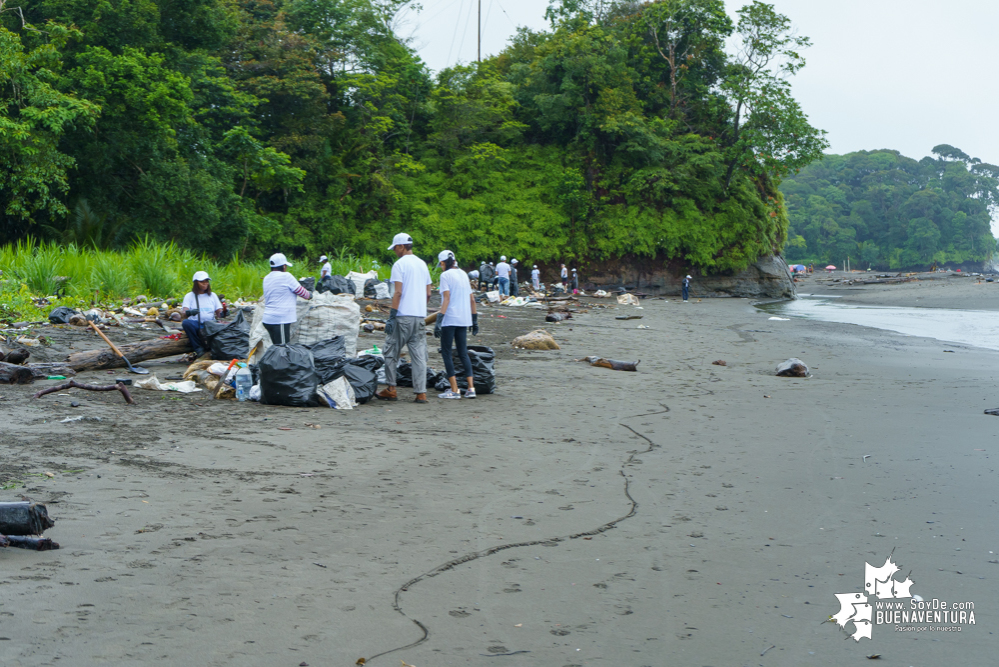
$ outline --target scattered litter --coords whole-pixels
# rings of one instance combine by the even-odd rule
[[[517,349],[536,350],[556,350],[561,349],[550,333],[544,330],[535,330],[525,335],[515,338],[512,342],[512,346]]]
[[[195,382],[190,380],[178,382],[171,382],[161,383],[154,374],[149,377],[136,382],[135,386],[141,389],[160,391],[171,391],[181,393],[190,393],[203,391],[197,387]]]
[[[322,568],[326,569],[327,567],[327,566],[321,563],[317,562],[313,562],[313,564]]]
[[[638,324],[637,329],[651,329],[651,327],[646,325],[639,325]]]
[[[809,370],[806,364],[798,358],[791,358],[778,365],[776,369],[776,375],[783,377],[807,377]]]
[[[873,455],[863,455],[862,457],[862,461],[865,462],[866,462],[866,459],[871,457]]]
[[[727,366],[727,362],[723,360],[717,360],[712,362],[712,365],[723,366]]]
[[[610,296],[610,294],[603,290],[598,290],[592,294],[593,297],[600,298],[605,298]]]
[[[774,316],[769,318],[769,321],[790,321],[790,318],[783,318]]]
[[[621,305],[632,305],[636,306],[641,305],[637,297],[631,294],[626,294],[618,295],[617,299],[617,303]]]
[[[641,360],[635,362],[611,360],[593,356],[589,356],[575,361],[588,361],[592,366],[596,366],[621,371],[629,371],[633,372],[637,371],[637,366]]]
[[[618,316],[614,318],[617,320],[628,320],[641,319],[644,317],[641,315],[624,315],[622,316]]]
[[[546,316],[546,322],[554,323],[558,323],[564,320],[573,318],[572,317],[571,313],[565,312],[549,312]]]
[[[501,302],[500,305],[509,306],[525,306],[532,300],[527,297],[514,297],[512,296]]]
[[[765,655],[765,653],[774,648],[775,648],[775,645],[772,645],[766,649],[760,654],[761,656],[761,657]]]
[[[494,303],[499,303],[500,299],[498,290],[493,291],[486,292],[486,297],[489,302]]]

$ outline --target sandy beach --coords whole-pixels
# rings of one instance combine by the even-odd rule
[[[46,504],[57,525],[47,533],[63,546],[55,552],[0,550],[0,663],[11,666],[74,665],[350,666],[363,657],[373,666],[480,666],[845,665],[879,653],[883,665],[991,664],[999,625],[999,540],[995,464],[999,419],[982,413],[996,406],[996,352],[856,326],[803,320],[774,321],[745,299],[706,299],[683,304],[674,298],[642,301],[642,310],[610,303],[557,325],[544,323],[544,311],[494,307],[483,316],[481,343],[497,349],[498,394],[473,400],[368,404],[351,411],[289,409],[135,390],[136,406],[125,406],[118,394],[30,395],[50,383],[0,387],[0,486],[0,501],[28,497]],[[921,598],[975,602],[976,624],[955,632],[903,632],[881,624],[858,643],[827,618],[840,610],[835,594],[863,591],[866,561],[879,567],[891,553]],[[999,284],[963,279],[849,290],[850,298],[869,304],[999,309]],[[563,349],[549,352],[512,351],[509,340],[536,327],[550,330]],[[641,361],[638,373],[617,372],[574,361],[586,355]],[[775,365],[796,356],[811,367],[808,379],[774,377]],[[164,378],[181,366],[145,364]],[[94,371],[79,379],[106,382],[112,375]],[[59,422],[79,414],[102,421]]]

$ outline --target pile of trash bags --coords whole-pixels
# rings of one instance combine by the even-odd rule
[[[491,347],[471,345],[467,348],[473,371],[473,378],[476,394],[493,394],[496,389],[495,364],[495,354]],[[459,387],[465,387],[463,366],[456,349],[452,349],[452,358],[457,375]],[[443,372],[440,379],[435,383],[435,388],[440,391],[445,391],[451,387]]]
[[[319,293],[331,292],[333,294],[345,294],[355,295],[356,289],[354,282],[342,276],[336,275],[327,275],[322,278],[316,286],[315,291]]]
[[[228,361],[232,359],[246,359],[249,354],[249,344],[250,324],[246,321],[243,311],[239,310],[231,323],[224,323],[213,320],[205,322],[204,333],[212,359],[222,361]]]

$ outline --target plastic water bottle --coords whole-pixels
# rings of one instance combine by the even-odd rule
[[[236,396],[238,401],[244,401],[248,400],[250,391],[253,385],[252,380],[252,373],[246,365],[240,363],[240,367],[235,375],[235,380]]]

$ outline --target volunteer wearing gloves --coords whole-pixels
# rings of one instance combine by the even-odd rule
[[[275,253],[269,260],[271,271],[263,280],[264,306],[263,324],[269,335],[273,344],[285,344],[290,342],[291,326],[297,321],[296,302],[297,296],[307,300],[312,298],[311,293],[304,289],[294,277],[286,271],[286,267],[292,267],[283,253]]]
[[[203,271],[199,271],[194,274],[192,284],[192,290],[185,295],[182,304],[182,310],[185,318],[182,323],[182,327],[188,337],[194,351],[188,357],[187,361],[193,361],[206,352],[202,331],[206,323],[222,316],[223,306],[218,297],[212,293],[209,274]]]
[[[387,388],[375,396],[381,400],[397,401],[397,369],[403,345],[409,349],[412,366],[412,377],[416,403],[426,403],[426,388],[427,358],[426,331],[427,303],[430,297],[432,280],[426,263],[412,253],[413,240],[408,234],[400,233],[395,236],[389,249],[399,258],[392,268],[390,279],[394,286],[392,305],[389,319],[385,326],[385,367]]]
[[[458,267],[453,252],[444,249],[438,256],[440,266],[443,270],[440,279],[440,290],[442,297],[442,304],[435,323],[434,336],[441,340],[441,350],[448,380],[451,386],[450,390],[438,395],[442,399],[461,399],[452,356],[452,343],[456,345],[459,357],[463,363],[467,386],[466,398],[476,398],[473,371],[467,348],[467,335],[469,328],[474,335],[478,335],[478,319],[475,301],[468,276]]]

